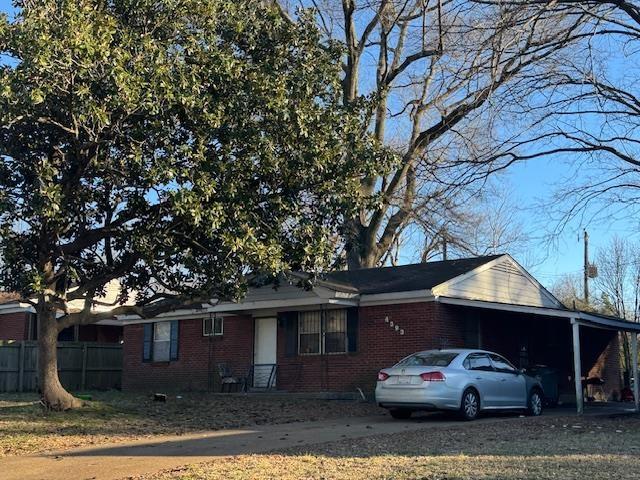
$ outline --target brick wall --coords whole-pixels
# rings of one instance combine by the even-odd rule
[[[283,328],[278,328],[278,371],[277,384],[279,389],[290,391],[354,391],[357,387],[369,392],[374,388],[377,372],[382,368],[390,366],[409,354],[426,349],[464,347],[464,341],[462,321],[451,314],[443,305],[431,302],[363,307],[359,309],[359,328],[358,349],[356,353],[288,357],[284,355],[285,349],[285,333]],[[396,323],[404,332],[404,336],[395,330]]]
[[[354,391],[357,387],[370,392],[375,386],[376,373],[382,368],[390,366],[409,354],[426,349],[445,348],[480,347],[501,353],[518,367],[543,364],[557,368],[561,392],[573,392],[573,362],[570,324],[564,319],[525,315],[425,302],[363,307],[359,311],[357,352],[345,354],[285,356],[285,329],[278,323],[277,354],[277,389],[288,391]],[[236,374],[246,374],[252,361],[253,337],[253,319],[249,317],[226,317],[223,337],[202,337],[202,319],[180,320],[179,360],[167,363],[142,363],[143,324],[129,325],[124,328],[124,357],[123,390],[205,390],[212,387],[210,373],[217,379],[217,363],[228,363]],[[619,389],[618,347],[615,332],[582,328],[582,350],[583,371],[601,375],[610,383],[605,389],[608,395]],[[476,332],[469,333],[469,323],[480,325]],[[395,324],[404,331],[404,336],[395,330]]]
[[[177,361],[159,363],[149,362],[142,362],[143,346],[143,324],[128,325],[124,327],[123,370],[122,390],[163,391],[206,390],[213,387],[212,381],[217,377],[217,364],[224,362],[230,366],[235,375],[246,374],[252,361],[253,335],[253,319],[249,317],[225,317],[224,322],[224,335],[217,337],[203,337],[202,332],[202,319],[180,320],[179,325],[179,352]]]
[[[4,314],[0,316],[0,340],[14,340],[18,341],[27,339],[28,331],[28,314],[23,312],[18,313]]]
[[[589,377],[599,377],[605,382],[601,387],[589,386],[587,390],[588,396],[593,397],[597,400],[614,400],[619,399],[622,386],[622,375],[620,361],[620,353],[621,349],[618,332],[581,327],[582,360],[583,376]]]
[[[21,312],[17,313],[5,314],[0,315],[0,340],[13,340],[17,341],[24,340],[29,340],[29,325],[30,313]],[[104,325],[83,325],[78,327],[78,341],[85,342],[118,343],[122,338],[122,327],[118,326]],[[37,331],[32,333],[37,336]]]
[[[428,302],[368,307],[360,308],[358,352],[349,354],[286,357],[283,353],[285,349],[284,329],[279,328],[278,345],[278,388],[291,391],[353,391],[357,386],[368,392],[374,388],[377,370],[392,365],[405,356],[421,350],[440,348],[482,348],[500,353],[518,367],[545,365],[557,368],[560,393],[574,393],[571,327],[567,320],[555,317],[546,317],[439,304]],[[619,346],[616,333],[603,330],[582,328],[582,372],[603,377],[606,381],[603,391],[608,398],[620,390]],[[400,336],[385,320],[385,316],[406,332]],[[469,322],[479,325],[478,332],[469,336]]]
[[[120,342],[123,338],[123,327],[110,325],[97,325],[94,324],[90,325],[83,325],[79,326],[78,337],[78,341],[83,342],[114,343]]]

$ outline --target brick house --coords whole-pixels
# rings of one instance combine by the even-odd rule
[[[548,365],[559,371],[559,387],[562,394],[582,396],[579,378],[602,377],[605,383],[598,395],[614,399],[622,388],[618,344],[619,331],[638,331],[638,325],[605,316],[568,310],[508,254],[420,264],[328,273],[312,281],[303,275],[295,275],[308,288],[301,288],[297,282],[283,283],[277,289],[270,285],[250,288],[246,297],[239,303],[215,302],[196,310],[180,310],[164,314],[152,320],[124,316],[124,357],[123,390],[218,390],[220,386],[219,372],[222,368],[237,377],[249,376],[250,387],[275,389],[292,392],[343,392],[373,389],[377,371],[414,352],[427,349],[463,347],[488,349],[501,353],[517,366]]]
[[[37,317],[35,309],[31,304],[21,300],[18,295],[6,294],[0,295],[0,341],[30,341],[37,340]],[[109,343],[119,343],[122,339],[123,332],[122,323],[114,318],[89,325],[73,326],[63,330],[59,333],[58,340],[63,341]],[[112,303],[119,292],[119,283],[111,282],[107,287],[105,295],[101,299],[107,304]],[[82,301],[72,301],[71,307],[82,307]],[[94,307],[95,311],[110,308],[106,305]]]
[[[30,305],[13,301],[5,304],[0,304],[0,341],[12,341],[37,340],[37,316],[34,309]],[[63,330],[59,333],[58,341],[66,341],[109,343],[119,343],[122,339],[123,326],[119,322],[111,320],[90,325],[74,326]]]

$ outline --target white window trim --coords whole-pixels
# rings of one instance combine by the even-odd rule
[[[167,363],[171,361],[171,322],[154,322],[152,329],[152,350],[151,354],[152,362],[161,363]],[[156,329],[159,324],[168,324],[169,334],[168,340],[157,340]],[[156,352],[156,343],[168,343],[167,355],[167,359],[158,359]]]
[[[224,317],[204,317],[202,323],[202,334],[204,337],[217,336],[224,336]],[[215,320],[219,318],[221,328],[219,332],[215,332]],[[206,328],[205,330],[206,322],[210,320],[211,322],[211,333],[206,333]]]

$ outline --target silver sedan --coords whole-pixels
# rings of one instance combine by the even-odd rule
[[[424,351],[408,356],[392,367],[379,371],[375,395],[377,404],[389,410],[392,417],[400,419],[410,418],[412,411],[429,410],[444,410],[459,411],[463,419],[474,420],[481,411],[496,410],[523,410],[534,416],[541,415],[543,406],[543,388],[538,380],[524,374],[503,357],[495,353],[481,350],[458,349]]]

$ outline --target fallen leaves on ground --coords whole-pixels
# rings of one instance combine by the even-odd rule
[[[473,480],[477,479],[524,480],[552,479],[575,480],[589,478],[636,479],[640,470],[640,416],[582,418],[549,416],[537,418],[509,418],[486,422],[467,423],[439,428],[435,419],[433,429],[424,429],[389,435],[379,435],[286,450],[264,455],[249,455],[220,458],[213,462],[189,466],[139,478],[143,480],[204,480],[295,479],[322,480],[326,479],[345,480],[419,479],[424,480]]]
[[[187,393],[179,395],[169,395],[166,403],[153,401],[151,395],[133,394],[118,392],[92,392],[93,399],[80,409],[67,412],[46,412],[42,410],[35,395],[0,394],[0,456],[25,454],[68,449],[83,446],[134,440],[157,435],[179,435],[191,432],[226,429],[255,425],[274,424],[368,415],[382,413],[375,405],[352,401],[302,399],[273,396],[216,395],[204,393]]]

